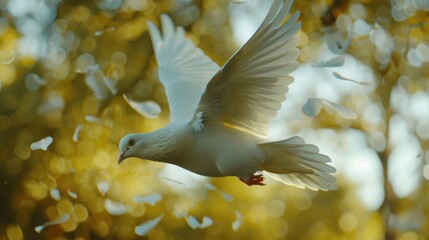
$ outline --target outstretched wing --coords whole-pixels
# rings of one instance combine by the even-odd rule
[[[159,77],[164,87],[165,87],[170,109],[171,122],[182,121],[189,121],[193,115],[203,92],[207,84],[220,67],[194,45],[192,41],[186,38],[183,28],[179,27],[175,28],[172,21],[166,14],[161,15],[162,35],[157,27],[150,20],[148,23],[149,30],[157,62],[159,67]]]
[[[296,60],[299,54],[297,47],[298,39],[297,33],[300,27],[300,22],[297,22],[299,11],[294,14],[282,25],[283,20],[287,16],[293,1],[275,0],[267,16],[257,31],[246,44],[232,56],[225,65],[213,78],[209,83],[201,99],[197,110],[194,116],[194,122],[200,122],[199,127],[214,123],[225,123],[245,130],[260,136],[266,136],[270,122],[276,115],[286,97],[288,86],[294,79],[289,74],[296,69],[298,64]]]

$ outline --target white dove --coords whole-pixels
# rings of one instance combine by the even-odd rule
[[[289,185],[316,190],[336,190],[336,178],[329,174],[335,172],[335,168],[327,164],[331,158],[321,154],[316,146],[304,143],[303,138],[296,136],[282,141],[270,142],[266,140],[269,124],[276,115],[286,97],[288,85],[294,81],[290,73],[298,67],[296,60],[299,54],[297,33],[301,24],[298,20],[299,12],[295,12],[283,25],[282,22],[288,14],[293,1],[275,0],[262,24],[248,42],[231,57],[225,65],[221,68],[185,37],[183,28],[179,27],[175,28],[170,18],[166,15],[161,15],[162,35],[152,22],[147,22],[159,70],[159,77],[166,91],[171,113],[171,124],[150,133],[129,134],[120,141],[120,153],[118,163],[129,157],[134,157],[173,164],[198,174],[211,177],[237,176],[247,185],[263,185],[264,174]]]

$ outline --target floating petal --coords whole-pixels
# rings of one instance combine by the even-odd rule
[[[42,150],[46,151],[49,146],[53,141],[53,138],[49,136],[47,137],[42,139],[38,141],[31,144],[31,150]]]
[[[135,233],[140,236],[144,236],[158,224],[162,219],[165,215],[165,214],[160,215],[160,216],[145,222],[136,227],[135,228]]]

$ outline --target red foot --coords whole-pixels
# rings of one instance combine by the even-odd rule
[[[262,182],[264,181],[264,177],[262,173],[258,174],[253,174],[251,178],[247,180],[243,178],[239,178],[240,180],[249,186],[255,185],[259,185],[261,186],[266,185]]]

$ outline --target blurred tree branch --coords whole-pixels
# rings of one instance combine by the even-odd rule
[[[389,159],[391,151],[389,144],[387,142],[385,149],[377,154],[379,158],[383,169],[383,174],[384,198],[382,203],[378,210],[381,216],[383,216],[383,220],[385,232],[385,240],[391,240],[396,239],[397,235],[395,230],[390,226],[389,222],[392,217],[392,213],[395,213],[395,209],[397,198],[394,192],[388,175],[389,169]],[[378,96],[380,96],[381,103],[384,109],[384,118],[386,129],[384,133],[386,141],[389,142],[390,123],[392,115],[390,103],[391,103],[391,97],[392,91],[394,87],[397,83],[399,76],[396,66],[395,62],[393,59],[388,68],[380,71],[380,83],[376,91]]]

